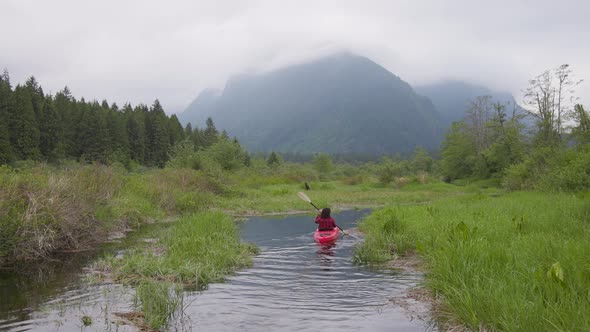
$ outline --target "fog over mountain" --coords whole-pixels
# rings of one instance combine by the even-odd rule
[[[438,147],[443,129],[440,116],[430,100],[417,94],[409,84],[369,59],[347,53],[341,53],[307,63],[291,66],[263,74],[237,76],[229,80],[223,91],[204,90],[185,112],[179,115],[180,121],[202,127],[206,118],[211,116],[218,127],[227,130],[231,136],[236,136],[250,151],[272,151],[310,153],[320,152],[385,154],[395,152],[409,152],[419,145],[433,150]]]
[[[178,118],[184,124],[191,122],[193,126],[203,127],[207,117],[212,117],[218,128],[227,130],[231,136],[235,136],[251,151],[275,151],[297,153],[329,152],[334,153],[363,153],[375,155],[400,152],[407,153],[419,146],[434,150],[438,148],[444,133],[451,123],[462,119],[470,101],[478,96],[489,95],[496,101],[507,103],[514,102],[514,98],[507,92],[497,92],[483,86],[460,81],[444,81],[414,88],[394,74],[367,58],[346,52],[342,52],[306,63],[289,66],[261,74],[246,74],[235,76],[229,80],[223,90],[205,88]]]
[[[494,102],[499,102],[503,104],[513,104],[516,102],[514,98],[510,93],[506,92],[493,91],[486,87],[461,81],[450,80],[424,85],[416,86],[415,90],[420,94],[427,97],[431,100],[441,117],[443,125],[448,126],[453,122],[463,118],[466,110],[469,106],[470,102],[479,96],[491,96]]]

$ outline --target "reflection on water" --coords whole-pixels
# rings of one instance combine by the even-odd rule
[[[111,316],[111,312],[130,311],[132,307],[132,294],[130,290],[119,285],[90,285],[86,280],[87,273],[85,268],[105,251],[116,253],[120,248],[124,248],[137,241],[145,233],[168,225],[155,225],[145,226],[141,231],[132,233],[121,243],[105,244],[101,250],[64,254],[42,264],[21,265],[11,269],[0,270],[0,331],[79,331],[83,325],[81,319],[85,315],[93,317],[92,330],[111,331],[120,331],[133,330],[132,327],[118,326]]]
[[[321,267],[326,268],[331,267],[334,260],[334,257],[335,253],[334,248],[336,245],[336,243],[322,244],[317,243],[319,244],[315,244],[320,248],[316,251]]]
[[[170,330],[233,331],[421,331],[427,328],[424,322],[409,320],[389,299],[414,285],[421,276],[417,274],[394,274],[389,271],[376,271],[353,265],[352,253],[359,240],[348,236],[342,237],[332,244],[320,245],[313,242],[314,216],[291,216],[282,218],[255,218],[239,225],[244,241],[256,243],[262,252],[254,258],[253,266],[229,277],[226,283],[210,285],[206,291],[185,291],[184,309],[179,318],[171,323]],[[118,325],[113,313],[133,311],[132,290],[116,285],[87,286],[79,281],[83,274],[80,266],[87,262],[86,258],[76,264],[66,263],[45,272],[37,270],[24,276],[12,273],[0,273],[0,330],[19,331],[29,330],[48,331],[75,331],[86,330],[131,331],[134,327]],[[353,226],[369,211],[346,211],[335,215],[338,224],[345,229]],[[83,328],[80,318],[85,315],[92,317],[93,323],[89,328]]]
[[[231,277],[223,284],[213,284],[205,292],[188,294],[184,318],[190,321],[186,324],[205,331],[411,331],[422,331],[426,329],[425,323],[418,321],[410,321],[389,299],[415,284],[420,277],[416,274],[393,274],[389,271],[375,271],[353,265],[352,259],[353,248],[360,241],[347,235],[328,245],[319,245],[313,241],[314,222],[311,216],[292,216],[283,218],[254,218],[241,226],[243,239],[257,244],[262,252],[255,258],[253,267],[242,271]],[[338,224],[345,229],[353,226],[369,211],[346,211],[335,215]],[[184,329],[177,324],[176,330]]]

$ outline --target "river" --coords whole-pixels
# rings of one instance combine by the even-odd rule
[[[426,321],[411,318],[410,314],[389,300],[393,297],[399,297],[421,280],[422,276],[417,272],[397,272],[360,267],[353,264],[353,248],[360,240],[346,235],[331,246],[322,246],[314,243],[312,235],[314,228],[312,217],[308,216],[256,217],[239,224],[243,240],[254,243],[261,249],[251,268],[245,269],[228,278],[225,283],[212,284],[204,291],[186,291],[183,300],[183,308],[167,329],[176,331],[423,331],[431,328]],[[76,254],[65,261],[53,264],[42,273],[37,268],[27,272],[0,271],[0,331],[96,331],[134,331],[135,327],[120,324],[113,312],[126,312],[134,310],[132,289],[114,284],[94,285],[85,281],[86,272],[84,268],[96,256]],[[352,227],[370,211],[348,210],[334,215],[337,222],[344,230]],[[83,315],[92,318],[92,325],[84,326],[81,321]]]

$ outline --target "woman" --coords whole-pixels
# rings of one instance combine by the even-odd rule
[[[326,231],[333,230],[336,226],[335,221],[330,215],[331,211],[330,208],[325,208],[320,211],[322,212],[318,214],[318,215],[315,220],[315,223],[318,224],[318,230],[322,231]]]

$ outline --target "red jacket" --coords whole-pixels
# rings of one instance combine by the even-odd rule
[[[315,220],[315,223],[318,224],[318,229],[321,230],[331,230],[335,228],[336,227],[335,220],[332,218],[328,218],[324,219],[319,215],[318,215]]]

